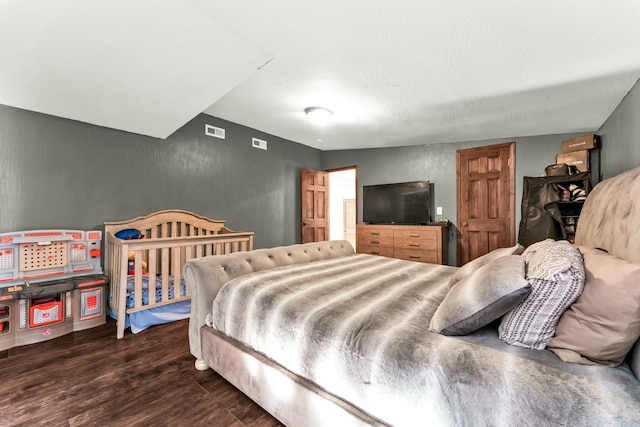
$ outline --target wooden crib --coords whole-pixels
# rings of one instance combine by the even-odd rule
[[[253,232],[235,232],[225,227],[225,221],[210,219],[185,210],[165,210],[123,221],[105,222],[105,273],[110,278],[110,291],[109,306],[117,316],[117,338],[123,338],[127,315],[145,310],[150,310],[191,299],[187,286],[182,287],[182,267],[187,260],[198,257],[253,250]],[[128,240],[117,238],[116,233],[129,229],[138,230],[144,237]],[[149,300],[144,302],[143,295],[146,291]],[[156,298],[156,283],[161,298]]]

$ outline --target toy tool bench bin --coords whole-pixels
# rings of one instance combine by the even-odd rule
[[[97,326],[106,322],[105,289],[108,281],[102,270],[100,259],[102,235],[101,231],[60,230],[39,230],[7,233],[0,234],[0,351],[22,345],[35,343],[54,338],[75,331]]]

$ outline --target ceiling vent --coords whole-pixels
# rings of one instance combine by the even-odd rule
[[[206,124],[205,125],[205,135],[214,137],[222,139],[225,139],[225,129]]]

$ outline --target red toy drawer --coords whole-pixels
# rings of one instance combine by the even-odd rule
[[[45,303],[35,304],[30,308],[30,327],[35,327],[63,321],[63,307],[61,301],[54,301]]]

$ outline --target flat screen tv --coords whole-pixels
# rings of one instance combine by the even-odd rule
[[[363,186],[363,222],[371,224],[425,224],[430,222],[430,190],[428,181],[409,182]]]

